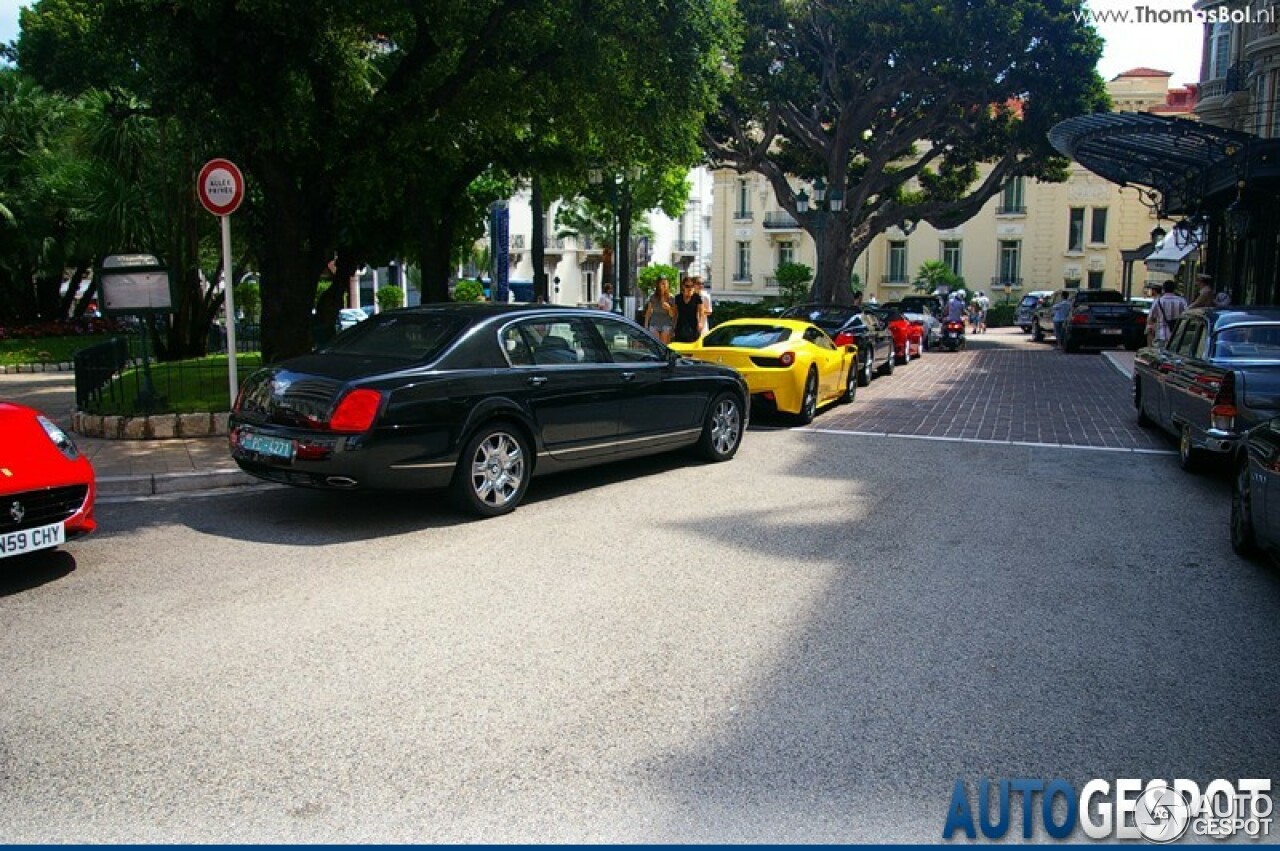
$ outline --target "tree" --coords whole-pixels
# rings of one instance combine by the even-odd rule
[[[766,176],[779,202],[815,240],[819,262],[813,297],[822,302],[848,303],[850,273],[858,256],[876,236],[894,225],[924,221],[942,229],[964,222],[1015,175],[1061,182],[1066,176],[1066,163],[1049,145],[1045,132],[1060,119],[1106,108],[1106,93],[1095,69],[1102,43],[1090,25],[1080,21],[1082,0],[974,0],[964,3],[937,3],[931,0],[742,0],[747,36],[732,86],[703,136],[713,163]],[[802,182],[820,179],[844,202],[842,210],[800,213],[796,201]]]
[[[934,294],[944,287],[948,291],[955,290],[961,287],[963,283],[962,279],[953,272],[947,264],[940,260],[930,260],[922,263],[917,272],[913,285],[915,291],[926,294]]]
[[[810,283],[813,278],[813,270],[806,265],[792,262],[785,262],[778,265],[775,272],[782,302],[788,306],[799,304],[805,301],[809,293]]]

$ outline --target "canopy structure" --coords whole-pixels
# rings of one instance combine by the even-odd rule
[[[1181,231],[1176,230],[1166,235],[1152,253],[1146,257],[1144,261],[1149,272],[1173,275],[1177,273],[1184,259],[1198,249],[1205,239],[1204,229],[1200,228],[1191,238],[1183,238]]]
[[[1260,139],[1249,134],[1179,118],[1171,118],[1145,113],[1095,113],[1064,120],[1052,128],[1047,137],[1056,150],[1114,184],[1146,186],[1159,192],[1161,217],[1191,213],[1202,206],[1204,197],[1235,185],[1244,176]]]

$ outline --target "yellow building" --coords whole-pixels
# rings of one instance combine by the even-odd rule
[[[1122,188],[1072,163],[1070,180],[1056,185],[1018,177],[994,197],[974,217],[956,228],[940,231],[923,222],[908,234],[895,227],[877,237],[858,260],[855,268],[867,296],[885,302],[913,292],[912,281],[924,261],[942,260],[964,279],[969,290],[983,290],[996,301],[1018,298],[1023,292],[1073,286],[1141,291],[1146,282],[1146,269],[1129,259],[1150,243],[1158,221],[1135,188]],[[721,169],[714,174],[711,277],[717,299],[753,300],[778,293],[774,271],[784,261],[816,266],[814,242],[778,204],[765,178]],[[1169,90],[1169,73],[1140,67],[1119,75],[1107,85],[1116,110],[1187,115],[1194,93],[1184,89]]]

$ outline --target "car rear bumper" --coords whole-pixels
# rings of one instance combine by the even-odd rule
[[[1145,345],[1145,329],[1135,331],[1128,329],[1082,328],[1068,326],[1065,332],[1067,338],[1072,344],[1087,348],[1109,348],[1119,346]]]

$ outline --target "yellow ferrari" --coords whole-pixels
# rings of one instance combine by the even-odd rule
[[[780,412],[795,415],[802,424],[811,422],[820,406],[833,402],[853,401],[857,388],[857,349],[855,345],[837,346],[821,328],[802,320],[767,318],[730,320],[716,326],[697,343],[671,343],[670,348],[689,357],[734,368],[745,378],[754,402],[765,403]]]

